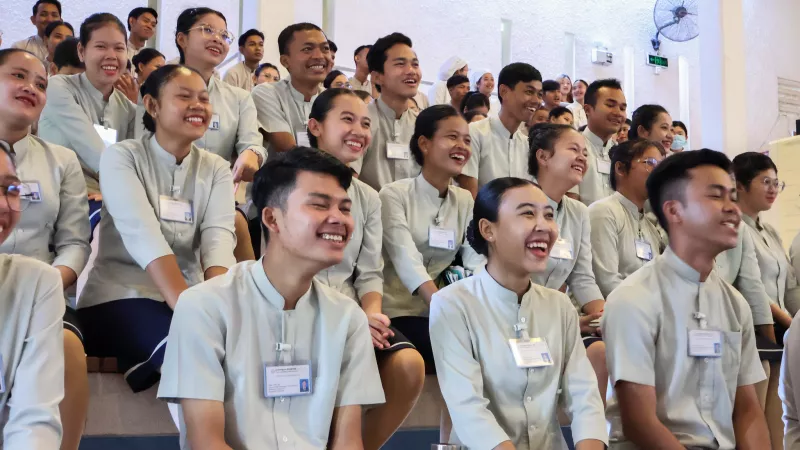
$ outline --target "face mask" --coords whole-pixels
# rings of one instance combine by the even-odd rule
[[[671,147],[672,150],[679,150],[684,148],[687,144],[687,139],[683,136],[679,135],[675,135]]]

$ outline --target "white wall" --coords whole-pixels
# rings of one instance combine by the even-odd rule
[[[644,62],[646,53],[652,51],[650,40],[655,31],[652,9],[655,1],[631,0],[606,1],[562,0],[556,2],[537,0],[507,0],[492,2],[481,0],[406,0],[401,3],[394,0],[336,0],[335,39],[340,49],[337,64],[353,66],[348,59],[357,45],[374,42],[378,37],[394,31],[403,32],[411,38],[420,59],[425,80],[435,80],[439,65],[454,53],[468,60],[470,67],[484,67],[497,74],[501,68],[500,54],[501,44],[500,19],[512,19],[512,60],[528,62],[538,68],[546,79],[570,71],[565,54],[565,32],[575,33],[576,47],[576,74],[569,74],[589,80],[607,77],[624,78],[623,47],[633,47],[635,81],[634,104],[628,105],[631,112],[638,105],[653,102],[663,104],[677,120],[680,116],[677,63],[679,56],[685,56],[690,67],[691,110],[699,110],[699,79],[698,40],[677,44],[662,38],[662,54],[670,58],[671,67],[657,76]],[[591,64],[591,49],[599,42],[615,53],[615,64],[606,67]],[[692,143],[700,143],[700,114],[691,114]]]

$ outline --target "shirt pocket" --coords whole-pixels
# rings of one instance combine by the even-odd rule
[[[741,359],[741,348],[742,332],[721,331],[723,341],[722,368],[728,390],[732,387],[734,391],[738,384],[738,380],[740,371]]]

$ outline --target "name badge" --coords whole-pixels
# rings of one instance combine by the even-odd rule
[[[447,250],[455,250],[455,230],[451,229],[447,229],[433,226],[429,230],[429,246]]]
[[[652,260],[653,256],[652,248],[649,242],[641,239],[636,239],[635,244],[636,254],[640,259],[648,261]]]
[[[309,364],[302,364],[300,365],[281,365],[273,366],[265,365],[264,378],[264,394],[266,398],[293,396],[303,396],[312,394],[312,388],[311,369]]]
[[[296,135],[295,133],[296,142],[297,146],[306,147],[311,147],[310,141],[307,130],[297,130]]]
[[[611,162],[609,161],[604,160],[598,157],[599,158],[596,158],[597,169],[599,173],[606,174],[610,174],[611,170]]]
[[[185,223],[193,223],[193,212],[191,202],[170,197],[162,194],[159,198],[159,203],[160,217],[164,220]]]
[[[407,144],[403,144],[390,142],[391,143],[387,143],[387,158],[391,159],[408,160],[410,157],[410,149]]]
[[[722,335],[720,331],[716,330],[689,330],[689,356],[698,357],[720,357],[722,354]]]
[[[36,181],[22,181],[23,189],[24,189],[22,193],[30,202],[34,203],[38,203],[42,201],[42,195],[41,190],[40,183]]]
[[[573,250],[572,243],[562,238],[558,238],[551,251],[550,255],[554,258],[568,260],[572,260],[574,256],[573,255]]]
[[[509,339],[509,343],[518,368],[532,368],[550,366],[554,365],[552,359],[547,342],[540,338],[535,338],[531,339]]]
[[[106,148],[118,142],[118,135],[117,130],[112,128],[108,128],[102,125],[94,124],[94,130],[98,133]]]
[[[0,394],[2,394],[6,392],[5,374],[3,357],[0,354]]]
[[[219,114],[212,114],[212,115],[209,127],[210,130],[219,130],[220,128],[220,118]]]

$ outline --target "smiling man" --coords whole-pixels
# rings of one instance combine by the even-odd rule
[[[413,133],[418,113],[409,108],[409,100],[416,96],[422,75],[417,56],[412,47],[412,40],[401,33],[393,33],[377,40],[368,53],[367,60],[372,80],[380,94],[379,98],[367,107],[372,123],[372,142],[361,160],[350,166],[360,174],[360,179],[378,191],[386,184],[402,179],[414,177],[420,173],[420,168],[412,156],[409,147],[409,142]]]
[[[62,8],[61,3],[57,0],[37,0],[32,9],[33,14],[30,19],[32,24],[37,28],[37,34],[13,44],[11,48],[19,48],[31,52],[47,65],[48,51],[45,40],[45,31],[48,25],[52,22],[61,21]]]
[[[282,152],[291,149],[297,145],[308,146],[307,124],[312,104],[322,89],[321,85],[333,65],[329,41],[321,29],[316,25],[309,23],[300,23],[291,25],[283,30],[278,38],[281,65],[285,67],[290,76],[276,83],[266,83],[256,86],[251,93],[258,112],[258,120],[265,135],[265,141],[269,143],[268,150]]]
[[[238,41],[240,54],[243,56],[244,60],[237,64],[226,72],[224,79],[227,83],[250,92],[254,86],[254,74],[260,63],[263,57],[264,49],[264,34],[255,29],[250,29],[240,36]]]
[[[542,75],[536,68],[526,63],[512,63],[502,69],[498,78],[498,96],[502,106],[497,117],[492,117],[470,124],[470,132],[472,139],[472,156],[457,180],[460,186],[470,191],[474,198],[480,187],[497,178],[504,177],[532,178],[527,174],[529,149],[527,138],[520,129],[520,125],[529,121],[542,101]]]
[[[181,448],[248,449],[361,449],[361,405],[382,403],[384,399],[367,320],[355,301],[314,279],[318,272],[341,262],[354,226],[347,190],[353,178],[349,169],[334,157],[310,148],[298,147],[289,152],[273,154],[254,178],[253,197],[258,209],[266,245],[262,259],[235,265],[227,274],[183,292],[174,313],[158,396],[181,404]]]
[[[130,32],[127,48],[128,54],[129,61],[144,48],[148,40],[154,36],[157,24],[158,14],[155,9],[147,7],[136,7],[129,14],[127,22],[128,28]]]
[[[611,432],[609,448],[614,450],[708,448],[751,450],[769,448],[770,438],[754,385],[766,378],[758,358],[750,308],[740,293],[717,274],[714,259],[721,252],[736,247],[741,214],[736,202],[736,187],[731,175],[731,163],[723,153],[705,149],[680,153],[666,159],[655,168],[647,180],[647,190],[654,212],[669,238],[669,246],[665,252],[627,278],[608,296],[601,328],[605,343],[612,395],[606,410]]]
[[[610,185],[609,176],[611,169],[609,151],[616,143],[612,138],[620,129],[625,122],[626,117],[627,103],[620,82],[615,79],[601,79],[591,83],[586,91],[584,99],[584,108],[588,121],[587,126],[583,133],[586,138],[589,166],[583,180],[579,186],[579,192],[581,201],[588,206],[595,201],[606,197],[614,193]]]

